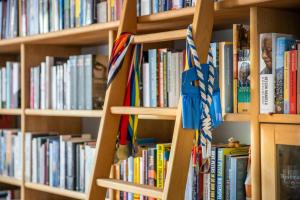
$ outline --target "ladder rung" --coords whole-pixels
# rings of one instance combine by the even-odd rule
[[[139,115],[139,118],[144,119],[158,119],[175,120],[177,112],[177,108],[154,108],[136,107],[115,106],[111,107],[111,113],[115,114],[128,115]]]
[[[179,30],[176,30],[163,32],[146,34],[140,35],[136,35],[133,40],[134,45],[135,44],[144,43],[152,43],[170,41],[184,39],[186,38],[187,33],[187,29],[183,29]]]
[[[139,184],[136,184],[123,181],[114,179],[98,179],[97,181],[97,185],[101,187],[108,188],[120,191],[128,192],[142,195],[155,198],[162,198],[163,190],[152,186]]]

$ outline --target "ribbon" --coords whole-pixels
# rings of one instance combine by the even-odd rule
[[[115,41],[113,45],[112,53],[110,59],[108,69],[108,87],[112,81],[115,77],[119,70],[122,65],[124,58],[130,45],[132,41],[134,36],[132,34],[126,33],[122,33]]]
[[[220,124],[219,120],[215,114],[220,112],[220,107],[216,106],[216,111],[212,100],[215,99],[216,105],[220,104],[219,92],[216,96],[214,94],[215,68],[213,64],[213,58],[211,48],[209,48],[208,57],[208,64],[200,64],[196,48],[193,40],[192,31],[192,26],[190,25],[187,30],[186,51],[186,58],[187,60],[185,70],[182,76],[182,102],[183,128],[191,128],[195,129],[195,136],[194,147],[197,151],[199,141],[202,148],[202,156],[203,160],[202,167],[205,166],[205,172],[209,172],[209,161],[211,154],[212,129]]]

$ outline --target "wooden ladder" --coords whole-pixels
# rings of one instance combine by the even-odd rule
[[[169,168],[166,177],[164,189],[160,189],[152,186],[135,184],[113,179],[109,179],[110,172],[115,152],[116,141],[120,120],[121,114],[161,115],[167,116],[168,113],[155,111],[155,109],[149,108],[136,108],[132,114],[128,108],[122,112],[122,108],[126,85],[127,73],[130,63],[130,54],[126,55],[122,66],[119,72],[107,90],[105,100],[98,136],[94,161],[91,175],[90,186],[87,192],[87,199],[92,200],[104,200],[106,195],[107,188],[127,192],[148,196],[164,200],[171,200],[184,199],[188,171],[193,143],[194,131],[182,128],[182,119],[181,100],[180,98],[178,108],[176,112],[169,112],[170,117],[176,117],[169,162]],[[192,25],[193,27],[193,36],[201,63],[206,63],[213,25],[214,7],[213,0],[198,0],[196,6]],[[118,29],[118,36],[123,32],[137,33],[136,0],[125,0],[123,4],[123,11],[121,17],[120,25]],[[156,43],[181,39],[185,39],[187,29],[140,35],[134,36],[133,44],[142,43]],[[128,50],[129,53],[132,47]]]

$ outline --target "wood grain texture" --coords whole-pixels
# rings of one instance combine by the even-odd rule
[[[250,46],[251,78],[251,127],[250,125],[251,133],[251,155],[252,163],[251,167],[252,179],[252,198],[257,199],[261,199],[261,188],[262,185],[260,180],[261,174],[260,175],[261,170],[260,147],[260,142],[259,111],[259,78],[259,51],[260,53],[259,44],[259,33],[268,33],[272,32],[292,34],[299,35],[300,29],[297,25],[300,15],[296,13],[292,12],[284,11],[276,9],[264,8],[253,7],[250,11]],[[263,191],[262,195],[264,195]]]
[[[164,185],[163,200],[176,199],[184,199],[186,184],[191,153],[192,147],[193,146],[194,130],[184,129],[182,127],[182,100],[180,96],[175,123],[172,142],[170,155],[169,162],[169,167]],[[205,63],[206,62],[211,36],[213,25],[213,1],[203,0],[198,0],[196,6],[192,25],[193,27],[193,39],[194,39],[198,55],[201,63]]]
[[[276,164],[276,160],[275,153],[276,155],[275,146],[275,134],[274,136],[275,130],[273,125],[262,124],[264,125],[261,125],[261,146],[260,144],[261,152],[261,157],[262,161],[261,166],[261,178],[262,194],[262,198],[263,200],[272,199],[276,199],[276,168],[277,170]],[[253,189],[253,184],[252,187]]]
[[[119,180],[113,179],[98,179],[97,181],[97,185],[102,187],[109,188],[120,191],[128,192],[137,194],[144,195],[149,197],[158,198],[162,198],[162,193],[164,192],[160,189],[156,187],[147,185],[137,184],[127,182]]]
[[[110,112],[111,106],[121,106],[123,103],[123,99],[125,94],[125,90],[127,75],[127,73],[130,63],[131,52],[132,48],[130,47],[122,65],[120,70],[113,81],[108,88],[106,92],[105,101],[103,108],[103,116],[101,120],[99,129],[97,142],[96,146],[95,157],[93,164],[93,168],[91,173],[90,186],[87,190],[87,199],[92,200],[100,199],[104,199],[106,194],[106,188],[101,187],[97,186],[96,181],[98,179],[109,178],[110,171],[114,156],[115,152],[116,141],[118,129],[119,128],[120,116],[118,115],[114,115]],[[123,6],[121,18],[121,23],[118,30],[118,36],[123,32],[136,33],[136,0],[125,0]]]

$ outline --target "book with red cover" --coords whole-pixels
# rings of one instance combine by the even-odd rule
[[[290,53],[290,72],[290,95],[290,114],[296,114],[297,112],[297,50],[292,50],[288,53]]]

